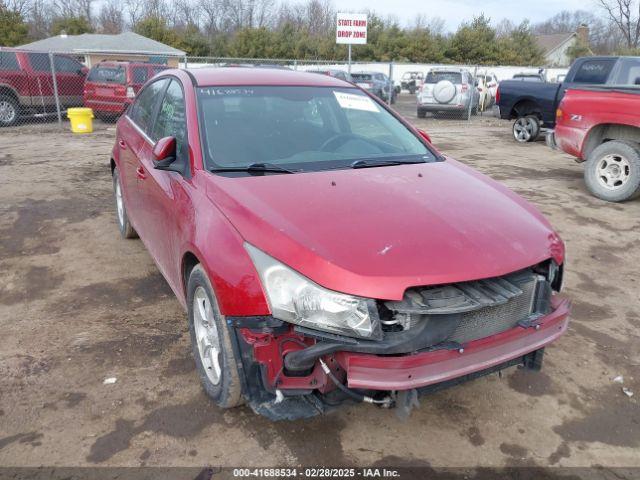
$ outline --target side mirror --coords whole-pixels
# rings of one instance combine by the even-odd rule
[[[156,169],[164,170],[168,170],[171,165],[176,159],[176,139],[172,136],[160,138],[153,149],[153,155]]]
[[[418,132],[420,135],[422,137],[429,143],[431,144],[432,142],[430,137],[424,130],[420,129],[418,129]]]

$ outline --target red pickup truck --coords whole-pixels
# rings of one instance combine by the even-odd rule
[[[547,133],[547,144],[553,148],[558,148],[575,157],[577,162],[586,162],[584,177],[587,187],[592,194],[606,201],[617,202],[628,200],[640,194],[640,87],[610,87],[585,88],[567,91],[556,112],[556,129]]]
[[[24,51],[7,48],[0,48],[0,127],[13,125],[18,121],[21,115],[34,115],[43,116],[48,115],[56,111],[56,107],[53,78],[49,53]],[[88,70],[84,65],[70,55],[53,54],[53,58],[59,99],[61,108],[65,109],[72,106],[83,106],[83,92],[85,77]]]

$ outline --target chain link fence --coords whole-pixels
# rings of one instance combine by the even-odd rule
[[[97,122],[113,123],[122,114],[145,82],[159,71],[169,67],[166,59],[151,59],[147,56],[127,55],[126,61],[106,60],[89,67],[84,56],[55,52],[28,52],[0,47],[0,127],[49,125],[67,128],[67,109],[75,107],[90,107]],[[471,122],[476,115],[491,115],[499,82],[518,73],[538,74],[542,69],[535,67],[495,67],[475,65],[447,65],[386,62],[344,62],[317,60],[207,57],[186,57],[169,61],[175,66],[192,69],[229,67],[261,69],[266,68],[280,68],[329,75],[355,83],[401,111],[405,117],[454,119]],[[566,69],[544,70],[548,81],[555,81]],[[260,73],[256,70],[256,83]]]

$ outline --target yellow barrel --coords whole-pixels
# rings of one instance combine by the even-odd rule
[[[92,119],[94,118],[93,112],[91,108],[69,108],[67,111],[67,116],[71,123],[71,129],[73,133],[92,133],[93,129],[92,123]]]

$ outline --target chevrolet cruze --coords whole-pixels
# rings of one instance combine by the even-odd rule
[[[426,133],[415,129],[378,99],[352,84],[327,76],[283,70],[236,68],[165,70],[147,83],[119,121],[111,162],[118,225],[123,238],[139,236],[186,311],[195,362],[203,388],[218,406],[225,408],[247,403],[257,412],[275,419],[306,417],[327,411],[344,401],[361,401],[408,410],[418,394],[515,365],[540,369],[545,346],[559,337],[567,327],[569,302],[560,296],[565,246],[549,224],[534,207],[497,182],[436,151]]]

